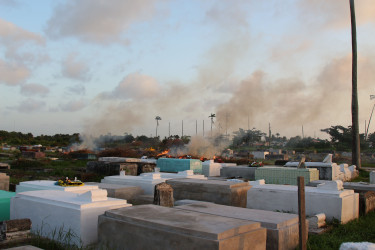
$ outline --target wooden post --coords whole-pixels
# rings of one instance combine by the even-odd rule
[[[306,220],[305,199],[305,191],[304,178],[303,176],[299,176],[297,177],[298,187],[298,204],[299,224],[299,249],[301,250],[305,250],[307,249],[306,242],[307,238],[306,225]]]

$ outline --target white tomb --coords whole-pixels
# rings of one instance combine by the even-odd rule
[[[375,171],[371,171],[369,177],[370,175],[370,184],[375,184]]]
[[[107,190],[98,189],[85,192],[80,194],[55,190],[46,190],[18,193],[11,200],[10,219],[30,218],[32,222],[32,226],[31,230],[45,237],[59,241],[63,243],[67,243],[86,246],[97,241],[97,234],[98,216],[103,214],[108,210],[131,206],[131,204],[127,204],[126,200],[110,198],[107,198]],[[64,238],[69,231],[73,236]],[[65,242],[67,240],[70,242]]]
[[[152,159],[136,158],[118,157],[101,157],[97,160],[99,161],[106,162],[116,162],[121,163],[125,162],[130,163],[145,163],[156,164],[157,159]]]
[[[151,173],[147,175],[134,176],[130,176],[126,175],[124,171],[120,171],[120,175],[113,176],[109,176],[103,177],[105,178],[100,181],[103,183],[115,184],[122,185],[137,186],[141,187],[144,191],[145,196],[146,195],[153,195],[154,193],[154,187],[158,184],[164,182],[168,179],[171,179],[169,178],[162,178],[160,173]]]
[[[328,220],[338,219],[342,224],[359,217],[359,195],[352,190],[344,190],[343,187],[342,181],[329,181],[314,187],[305,186],[306,212],[306,216],[313,216],[323,212]],[[247,208],[275,211],[298,213],[298,186],[283,185],[265,184],[262,182],[250,182],[251,188],[247,193]]]
[[[220,176],[220,171],[222,167],[238,166],[234,163],[217,163],[213,161],[215,160],[207,160],[202,163],[202,174],[207,177],[211,177]]]
[[[187,178],[198,179],[208,180],[206,179],[208,178],[203,175],[195,174],[193,170],[184,170],[186,171],[181,171],[177,173],[155,172],[161,175],[160,176],[160,177],[166,179]],[[143,173],[139,175],[141,176],[149,176],[155,173],[150,172],[148,173]]]
[[[20,182],[16,187],[16,192],[18,193],[30,191],[47,190],[56,190],[69,192],[78,193],[83,193],[88,191],[95,190],[99,189],[98,186],[90,186],[86,185],[80,186],[62,187],[64,186],[55,185],[56,181],[44,180],[38,180],[34,181],[30,181]]]

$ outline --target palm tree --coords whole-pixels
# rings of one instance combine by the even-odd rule
[[[356,167],[361,168],[360,149],[359,127],[358,116],[358,105],[357,82],[357,53],[356,30],[356,22],[355,13],[354,0],[350,0],[350,10],[351,22],[352,44],[352,164],[358,166]]]
[[[211,118],[211,138],[212,136],[212,126],[214,122],[213,119],[214,118],[217,116],[215,114],[211,113],[212,114],[208,117]]]
[[[155,119],[157,124],[156,127],[156,137],[158,137],[157,130],[159,125],[159,121],[162,120],[160,116],[156,116]]]

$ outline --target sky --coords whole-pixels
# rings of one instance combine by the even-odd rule
[[[156,116],[160,116],[158,133],[161,137],[178,134],[190,135],[203,134],[211,135],[210,115],[215,114],[213,133],[230,133],[239,129],[257,129],[267,132],[270,123],[272,133],[287,137],[302,135],[302,125],[306,136],[326,138],[322,129],[337,125],[351,125],[351,36],[349,0],[270,0],[266,1],[252,0],[110,0],[56,0],[0,0],[0,130],[30,132],[34,134],[78,133],[96,136],[102,134],[122,135],[127,132],[136,135],[156,136]],[[356,0],[358,59],[358,84],[360,133],[363,133],[374,103],[369,96],[374,93],[375,73],[375,4],[373,0]],[[370,126],[370,134],[375,130],[374,121]]]

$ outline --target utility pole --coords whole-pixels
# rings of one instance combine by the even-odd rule
[[[350,0],[350,9],[351,27],[352,49],[352,100],[351,104],[352,124],[352,164],[357,166],[359,170],[361,168],[360,144],[359,132],[358,103],[357,77],[357,45],[356,24],[355,9],[354,0]]]
[[[205,132],[204,123],[204,119],[203,121],[203,137],[205,136]]]
[[[170,136],[170,121],[169,123],[169,138]]]
[[[226,129],[226,138],[228,136],[227,129],[228,117],[228,113],[226,113],[226,125],[225,123]]]
[[[197,120],[196,121],[196,134],[197,136],[197,131],[198,127]]]
[[[183,132],[183,119],[182,122],[182,135],[181,140],[184,135]]]
[[[269,122],[269,147],[271,147],[271,127]]]
[[[304,129],[302,124],[302,139],[304,139]]]

